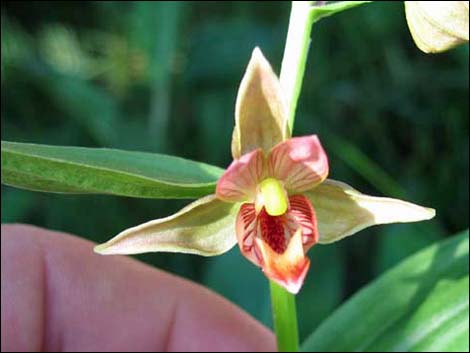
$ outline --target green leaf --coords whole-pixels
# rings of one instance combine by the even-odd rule
[[[376,253],[374,257],[374,274],[378,276],[386,270],[391,268],[407,257],[426,247],[443,239],[443,232],[435,221],[430,222],[422,222],[396,225],[392,225],[385,227],[381,227],[378,235],[377,233],[377,242]]]
[[[1,141],[1,179],[3,184],[38,191],[68,193],[96,193],[145,198],[196,198],[212,193],[215,188],[216,182],[223,170],[217,167],[176,157],[156,154],[109,149],[53,146],[8,142]]]
[[[95,247],[95,252],[105,255],[118,254],[136,254],[150,252],[166,252],[187,253],[208,256],[219,255],[228,251],[236,244],[235,225],[236,214],[239,208],[239,204],[226,203],[218,199],[212,194],[191,203],[176,213],[168,217],[147,222],[138,226],[125,230],[107,242]]]
[[[401,198],[406,198],[406,191],[379,165],[370,158],[357,146],[346,139],[333,133],[329,133],[326,137],[327,145],[327,149],[353,170],[360,175],[379,191],[385,195]]]
[[[299,323],[299,333],[301,342],[329,316],[341,303],[346,282],[346,263],[344,253],[340,247],[345,243],[337,243],[326,246],[322,246],[318,245],[311,248],[307,254],[311,261],[311,265],[302,288],[296,297]]]
[[[304,343],[302,349],[306,351],[468,351],[469,328],[468,324],[469,306],[469,247],[468,230],[464,233],[431,246],[409,257],[351,298],[321,325]]]

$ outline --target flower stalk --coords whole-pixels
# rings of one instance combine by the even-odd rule
[[[290,293],[274,282],[270,280],[270,287],[274,326],[277,338],[277,343],[278,351],[283,352],[297,352],[299,349],[298,334],[298,328],[296,308],[295,295]]]
[[[280,78],[280,83],[287,100],[287,106],[289,126],[290,131],[292,134],[295,117],[295,114],[298,98],[300,94],[310,43],[310,35],[313,22],[313,16],[311,16],[310,9],[315,1],[293,1],[290,16],[285,48],[281,67]]]
[[[301,90],[310,43],[310,36],[313,20],[309,10],[314,2],[312,1],[293,1],[291,11],[284,53],[281,67],[280,78],[281,87],[286,98],[287,107],[288,125],[290,131],[292,134],[295,118],[295,114],[297,103]],[[278,351],[283,352],[289,351],[294,352],[299,351],[299,343],[298,328],[295,296],[282,287],[270,280],[270,289],[274,328],[277,344]]]

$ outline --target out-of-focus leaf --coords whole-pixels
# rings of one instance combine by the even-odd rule
[[[42,82],[43,88],[60,109],[71,118],[79,125],[83,126],[96,140],[100,144],[108,146],[117,146],[124,133],[116,128],[120,119],[119,120],[118,106],[116,101],[103,89],[82,80],[58,74],[45,75],[34,73],[35,77]]]
[[[35,199],[34,194],[29,192],[16,190],[8,188],[2,186],[1,195],[2,195],[1,200],[1,223],[13,222],[19,219],[25,219],[28,213],[34,210],[35,203]]]
[[[66,75],[85,78],[91,74],[91,62],[89,57],[81,46],[75,31],[68,27],[58,24],[53,24],[46,27],[40,32],[39,45],[40,52],[45,61],[55,70]]]
[[[31,55],[31,39],[27,33],[14,21],[2,14],[1,19],[1,75],[2,84],[4,79],[5,67],[13,65],[16,63],[21,62],[27,57]]]
[[[90,148],[53,146],[7,142],[2,141],[1,148],[1,179],[4,184],[38,191],[72,193],[98,193],[147,198],[195,198],[209,194],[214,191],[216,181],[222,172],[220,168],[206,164],[166,155],[108,149],[96,149]]]
[[[359,174],[379,191],[391,197],[406,198],[406,193],[402,187],[380,166],[372,160],[357,147],[348,141],[333,133],[329,133],[327,136],[327,145],[336,156],[352,169]]]
[[[279,38],[284,35],[285,28],[280,28],[276,26],[270,26],[266,22],[248,21],[244,18],[230,16],[222,24],[218,19],[209,17],[189,32],[191,45],[189,49],[188,66],[185,79],[189,83],[202,82],[229,82],[235,91],[250,54],[253,49],[253,43],[262,43],[262,51],[269,56],[276,69],[276,61],[272,55],[278,48]],[[278,3],[276,8],[285,13],[289,12],[288,3]],[[208,60],[208,53],[217,53],[217,60]],[[266,11],[266,5],[259,3],[260,9]],[[194,3],[194,10],[199,7],[201,3]]]
[[[469,329],[468,325],[469,305],[469,247],[468,230],[464,233],[431,246],[409,257],[359,292],[331,316],[307,339],[302,348],[305,351],[469,351]]]
[[[185,10],[187,3],[183,2],[163,2],[135,2],[129,20],[128,38],[132,53],[137,57],[142,56],[145,62],[144,66],[149,81],[151,99],[148,120],[149,131],[155,139],[155,150],[161,152],[166,150],[169,138],[168,126],[171,114],[171,104],[172,85],[175,62],[175,51],[181,43],[178,36],[182,28],[181,24],[183,16],[189,12]]]
[[[339,243],[326,246],[316,245],[308,253],[311,263],[310,269],[302,288],[297,297],[297,304],[300,341],[304,340],[340,303],[343,297],[344,286],[346,282],[345,259]]]
[[[408,256],[442,239],[442,231],[437,225],[435,221],[428,222],[410,223],[399,225],[391,225],[387,227],[380,228],[380,233],[377,237],[378,244],[375,256],[374,271],[377,276],[386,270],[392,267]]]

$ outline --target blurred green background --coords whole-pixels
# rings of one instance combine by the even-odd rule
[[[253,48],[259,45],[278,73],[283,52],[290,7],[289,2],[76,2],[1,2],[1,135],[4,140],[50,144],[116,148],[168,153],[225,167],[231,162],[230,145],[237,88]],[[305,336],[350,295],[404,257],[427,245],[468,227],[469,170],[468,105],[469,52],[468,45],[437,55],[425,55],[416,48],[408,31],[402,2],[371,3],[314,24],[312,43],[297,114],[295,135],[318,133],[329,155],[332,178],[344,181],[366,193],[398,197],[437,209],[437,217],[430,222],[374,227],[334,245],[314,247],[309,253],[312,263],[305,286],[298,298],[301,336]],[[151,219],[171,214],[189,201],[149,200],[101,196],[76,196],[35,193],[2,186],[1,222],[24,222],[76,234],[100,243],[126,228]],[[230,252],[214,259],[180,254],[150,254],[138,256],[141,260],[204,284],[237,303],[267,325],[271,325],[267,284],[261,272],[242,258],[237,247]]]

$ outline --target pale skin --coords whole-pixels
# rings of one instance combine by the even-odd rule
[[[92,253],[93,243],[70,235],[26,225],[1,225],[1,351],[10,351],[173,351],[263,351],[275,349],[275,340],[271,332],[247,314],[226,300],[201,286],[165,272],[150,267],[130,258],[121,256],[103,256]]]

